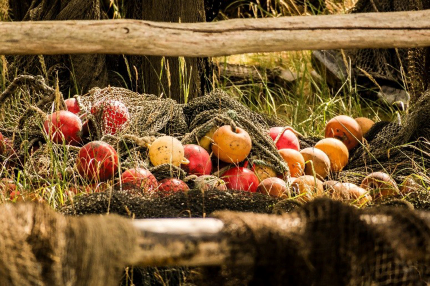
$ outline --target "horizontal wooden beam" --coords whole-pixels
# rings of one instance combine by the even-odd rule
[[[166,266],[170,265],[183,266],[205,266],[222,265],[227,262],[230,251],[229,244],[221,234],[222,229],[224,226],[223,222],[217,219],[209,218],[193,218],[191,219],[148,219],[134,220],[133,224],[140,234],[138,241],[139,247],[139,251],[131,258],[130,265],[147,266]],[[254,259],[250,254],[242,253],[237,256],[240,265],[254,264]]]
[[[12,55],[25,54],[123,54],[195,57],[228,55],[245,53],[285,51],[290,50],[339,49],[364,48],[401,48],[430,46],[430,10],[418,11],[337,15],[303,16],[259,19],[239,19],[208,23],[170,23],[133,20],[67,21],[9,22],[0,22],[0,54]]]
[[[255,253],[245,244],[242,250],[237,241],[241,241],[243,233],[239,230],[242,224],[236,225],[230,221],[225,224],[222,220],[214,218],[166,218],[164,219],[140,219],[132,221],[132,225],[139,233],[137,250],[129,259],[128,264],[136,266],[203,266],[230,265],[241,266],[254,265],[262,261],[256,261]],[[263,233],[270,227],[272,232],[281,232],[286,236],[300,239],[307,227],[307,220],[293,212],[279,216],[274,215],[270,218],[265,214],[241,214],[245,216],[250,215],[257,223],[251,228],[258,233],[260,227]],[[361,221],[371,229],[385,235],[396,235],[403,232],[405,225],[399,224],[394,215],[382,212],[378,214],[370,213],[362,213],[359,217]],[[425,254],[417,251],[411,246],[420,247],[419,243],[408,244],[409,250],[402,250],[405,260],[413,261]],[[415,211],[416,216],[426,225],[430,225],[430,217],[428,212]],[[414,241],[415,233],[409,233],[409,237],[404,241]],[[406,245],[399,245],[395,247],[406,247]]]

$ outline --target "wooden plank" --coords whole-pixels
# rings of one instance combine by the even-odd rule
[[[134,227],[139,231],[140,235],[138,242],[140,251],[136,252],[129,265],[150,266],[182,265],[191,266],[199,266],[222,265],[226,263],[229,253],[229,246],[227,241],[221,236],[221,231],[224,226],[223,222],[217,219],[211,218],[194,218],[190,219],[157,219],[135,220],[133,222]],[[240,253],[237,258],[240,264],[245,265],[254,263],[253,257],[246,253]]]
[[[232,222],[227,222],[214,218],[165,218],[161,219],[145,219],[133,220],[132,224],[139,234],[137,250],[133,256],[129,258],[128,264],[136,266],[210,266],[232,264],[236,266],[247,265],[253,265],[262,261],[256,261],[255,253],[245,244],[242,250],[240,242],[243,234],[239,229],[243,223],[236,225]],[[273,215],[270,220],[266,214],[249,214],[258,222],[250,229],[266,231],[269,226],[273,233],[277,230],[290,237],[300,238],[307,226],[308,220],[293,212],[281,216]],[[382,212],[378,215],[365,213],[360,214],[360,220],[374,230],[385,234],[389,228],[392,234],[397,234],[402,231],[402,227],[396,228],[396,221],[392,215],[387,215]],[[414,213],[421,219],[422,223],[430,225],[430,217],[427,212],[418,212]],[[422,254],[412,251],[407,254],[411,260]],[[248,224],[252,220],[246,220]],[[234,255],[234,261],[231,260]]]
[[[430,10],[418,11],[337,15],[303,16],[258,19],[239,19],[208,23],[170,23],[130,20],[74,21],[7,22],[0,22],[0,54],[87,54],[91,53],[178,56],[194,57],[217,56],[247,53],[295,50],[371,48],[401,48],[430,46]]]

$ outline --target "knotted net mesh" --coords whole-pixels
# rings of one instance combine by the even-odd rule
[[[90,216],[78,218],[61,216],[46,205],[33,203],[24,203],[12,204],[8,203],[0,206],[0,224],[2,230],[0,236],[0,246],[2,250],[0,256],[0,285],[118,285],[122,270],[137,249],[137,233],[126,219],[112,215],[103,217],[99,216]]]
[[[229,211],[214,212],[212,216],[222,221],[223,227],[217,235],[221,251],[225,259],[225,264],[198,268],[170,268],[170,277],[164,273],[165,269],[147,269],[146,273],[166,279],[162,280],[144,278],[139,282],[133,281],[134,285],[158,285],[169,281],[171,286],[186,283],[190,285],[386,285],[425,285],[430,282],[429,255],[430,216],[428,212],[419,212],[406,207],[379,207],[360,210],[342,203],[325,199],[318,199],[280,215],[242,213]],[[117,285],[121,275],[121,269],[131,263],[139,263],[138,255],[144,251],[153,253],[153,249],[139,249],[139,234],[129,220],[114,215],[73,217],[60,215],[48,207],[40,204],[21,203],[17,204],[5,204],[0,207],[0,222],[2,229],[0,236],[1,255],[0,266],[0,282],[4,285]]]
[[[268,135],[269,124],[262,116],[249,110],[236,100],[219,90],[208,95],[194,100],[186,105],[178,104],[174,100],[157,97],[153,95],[141,94],[122,88],[108,87],[103,89],[96,88],[91,90],[89,94],[75,97],[80,110],[78,114],[84,124],[83,143],[99,140],[109,143],[116,149],[123,162],[123,168],[140,167],[153,168],[148,158],[148,147],[158,136],[169,135],[181,140],[183,144],[196,144],[210,129],[224,125],[243,128],[249,133],[253,143],[250,159],[252,163],[268,165],[281,174],[288,171],[288,167],[277,152],[272,140]],[[59,92],[46,86],[41,77],[21,76],[14,80],[10,86],[2,95],[3,100],[0,105],[3,110],[2,133],[14,139],[12,143],[19,154],[16,161],[22,163],[27,174],[34,177],[44,177],[52,164],[52,152],[65,164],[63,170],[77,170],[74,165],[78,149],[74,147],[50,142],[49,146],[43,145],[47,139],[42,127],[47,114],[59,109],[64,109],[64,100]],[[107,102],[122,103],[126,109],[127,122],[113,135],[109,120],[123,113],[123,109],[108,109]],[[168,165],[153,167],[154,172],[166,173],[165,177],[172,176],[172,172],[182,177],[187,175],[173,165]],[[34,146],[39,149],[33,151]]]
[[[412,48],[408,49],[362,49],[345,51],[346,55],[351,61],[351,65],[357,75],[369,79],[370,76],[381,84],[388,83],[399,88],[406,88],[410,94],[412,100],[415,100],[427,89],[428,83],[429,56],[427,48]],[[358,0],[351,13],[387,12],[402,11],[412,11],[430,9],[430,2],[427,0],[415,0],[411,1],[393,0]]]
[[[380,285],[425,285],[429,280],[429,246],[427,240],[429,233],[429,221],[426,212],[422,213],[405,208],[383,208],[359,210],[343,204],[327,200],[317,200],[287,214],[276,216],[227,212],[215,213],[214,217],[220,218],[225,224],[224,230],[233,246],[230,250],[229,262],[225,265],[204,270],[205,285]],[[256,261],[249,266],[236,267],[237,263],[244,253],[248,253]]]
[[[428,283],[428,248],[427,244],[428,220],[425,214],[402,209],[381,210],[367,209],[361,212],[355,209],[322,203],[306,207],[292,214],[290,218],[300,222],[296,232],[281,235],[265,224],[272,219],[246,215],[217,215],[225,221],[240,226],[238,233],[243,233],[244,238],[232,237],[240,244],[250,247],[262,264],[246,271],[222,268],[211,268],[203,271],[206,283],[232,284],[241,282],[255,285],[269,281],[274,284],[308,284],[355,285],[359,284],[416,285]],[[88,120],[91,131],[84,140],[101,140],[110,143],[120,154],[122,170],[136,166],[149,168],[159,180],[168,177],[188,178],[183,170],[167,164],[153,168],[148,158],[146,145],[160,135],[171,135],[181,140],[183,144],[197,143],[212,127],[227,124],[242,127],[249,132],[254,145],[249,159],[256,164],[266,164],[282,174],[288,170],[267,133],[269,128],[280,123],[249,110],[238,102],[221,91],[217,91],[184,105],[154,95],[140,94],[123,88],[109,87],[92,89],[89,94],[74,96],[78,100],[82,119]],[[430,128],[426,120],[430,117],[430,92],[426,91],[427,85],[427,49],[351,51],[347,53],[359,73],[363,71],[377,79],[399,82],[405,78],[410,93],[416,98],[416,102],[400,122],[376,124],[366,136],[366,142],[351,152],[350,160],[346,169],[330,178],[359,184],[369,172],[383,171],[389,174],[400,184],[409,178],[428,177],[430,162]],[[59,144],[43,145],[47,139],[41,127],[46,114],[58,109],[64,109],[64,99],[55,89],[46,85],[41,77],[19,76],[0,97],[1,116],[0,131],[11,139],[12,150],[3,159],[36,181],[54,176],[75,176],[77,148]],[[282,200],[259,194],[244,193],[231,190],[224,192],[213,190],[203,192],[197,189],[165,197],[149,196],[119,191],[116,185],[114,191],[79,196],[62,210],[66,214],[77,215],[109,212],[137,218],[168,217],[203,217],[218,210],[233,210],[249,212],[278,213],[289,212],[301,206],[296,200]],[[118,133],[112,136],[103,123],[103,106],[92,115],[91,109],[101,103],[116,99],[126,105],[131,121]],[[369,1],[358,1],[355,12],[415,10],[429,8],[426,1]],[[166,279],[179,276],[172,284],[185,282],[190,273],[184,269],[166,270],[145,269],[140,272],[144,278],[135,284],[162,284],[163,280],[153,278],[161,274]],[[417,209],[430,209],[429,191],[421,187],[413,193],[396,199],[408,202]],[[300,138],[302,148],[311,146],[320,138]],[[398,204],[397,200],[380,200],[376,204]],[[369,226],[368,222],[373,217],[384,223]],[[60,168],[53,163],[52,156],[62,159]],[[270,256],[255,248],[260,245]],[[193,179],[187,183],[193,189]],[[272,245],[264,241],[270,237]],[[340,236],[328,236],[335,233]]]
[[[253,147],[247,160],[252,164],[269,166],[279,174],[287,174],[288,167],[279,154],[272,139],[268,135],[269,128],[283,123],[265,117],[250,110],[221,90],[216,90],[205,96],[193,100],[187,104],[177,104],[174,100],[159,98],[153,95],[139,94],[123,88],[109,87],[103,89],[95,88],[88,95],[75,96],[80,109],[79,115],[90,131],[84,138],[82,143],[97,140],[102,140],[112,145],[117,151],[121,160],[123,170],[135,167],[144,167],[153,171],[158,179],[175,176],[183,179],[187,177],[187,173],[175,166],[169,164],[153,167],[148,156],[148,147],[158,136],[169,135],[179,139],[184,144],[197,144],[212,129],[225,125],[244,128],[251,136]],[[61,93],[52,88],[46,86],[40,77],[22,76],[16,79],[1,96],[0,105],[4,119],[1,124],[1,132],[10,139],[9,143],[12,147],[3,159],[11,162],[14,167],[21,169],[31,178],[38,179],[56,175],[52,170],[59,167],[61,175],[73,177],[76,172],[76,157],[80,147],[51,143],[45,144],[47,137],[42,128],[46,114],[65,106]],[[364,143],[351,151],[349,163],[341,173],[331,174],[330,178],[359,184],[364,177],[371,172],[382,171],[389,174],[400,184],[412,176],[428,175],[430,130],[427,123],[428,113],[430,106],[430,92],[424,92],[400,122],[378,123],[366,134]],[[111,135],[105,120],[115,116],[116,110],[109,110],[107,118],[103,103],[111,101],[121,102],[127,109],[129,120],[115,135]],[[300,138],[302,148],[314,145],[319,138]],[[218,160],[213,155],[213,163],[220,168]],[[61,158],[54,163],[52,157]]]

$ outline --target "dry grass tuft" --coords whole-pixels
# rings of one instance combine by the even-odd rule
[[[0,21],[3,21],[8,19],[9,17],[9,12],[8,14],[9,8],[9,1],[7,0],[0,0]]]

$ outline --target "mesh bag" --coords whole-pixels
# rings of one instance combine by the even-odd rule
[[[231,125],[235,130],[234,126],[241,127],[249,133],[253,144],[250,156],[252,163],[266,165],[276,170],[278,174],[283,174],[288,171],[288,167],[278,153],[273,141],[268,134],[269,126],[264,117],[256,113],[251,111],[236,100],[227,95],[226,93],[220,90],[214,90],[211,94],[195,99],[184,107],[184,112],[186,116],[190,132],[183,137],[182,144],[197,144],[199,140],[205,136],[212,128],[224,125]]]
[[[44,140],[44,134],[42,131],[42,127],[46,114],[54,109],[54,101],[58,100],[57,106],[64,106],[63,100],[54,89],[46,85],[44,79],[40,76],[21,75],[16,78],[0,96],[0,109],[1,113],[0,128],[0,132],[8,138],[11,152],[7,152],[2,159],[16,161],[13,163],[23,163],[19,160],[27,154],[31,148],[35,146],[38,141]],[[15,156],[9,156],[12,151]]]
[[[427,89],[428,83],[428,68],[429,56],[427,48],[412,48],[410,49],[367,49],[351,50],[345,51],[347,56],[351,59],[351,64],[354,69],[356,74],[369,79],[369,75],[378,81],[387,81],[396,86],[405,87],[403,83],[406,83],[406,87],[410,93],[413,102]],[[354,7],[352,13],[381,12],[408,11],[430,9],[430,1],[426,0],[415,0],[411,1],[397,0],[359,0]]]
[[[249,157],[252,164],[263,164],[271,167],[280,174],[287,174],[288,168],[278,153],[272,139],[268,136],[269,120],[251,111],[221,91],[217,91],[193,101],[186,105],[181,105],[170,99],[161,99],[153,95],[139,94],[123,88],[108,87],[103,89],[93,88],[88,95],[75,96],[80,110],[79,115],[90,131],[83,142],[102,140],[112,145],[118,152],[125,169],[136,167],[149,168],[160,179],[167,177],[185,178],[186,174],[183,170],[168,164],[152,167],[149,161],[147,145],[160,135],[170,135],[182,140],[183,144],[197,143],[211,128],[228,124],[244,128],[251,136],[253,147]],[[41,77],[21,76],[16,79],[2,95],[2,106],[3,110],[2,133],[13,138],[15,147],[26,143],[27,149],[17,147],[23,155],[30,158],[20,163],[30,178],[45,177],[51,174],[53,153],[58,161],[66,163],[65,169],[72,170],[76,159],[76,149],[72,152],[70,158],[64,161],[64,146],[51,143],[52,148],[44,147],[29,156],[29,148],[36,145],[39,140],[42,144],[47,140],[41,126],[47,114],[54,111],[56,107],[65,109],[64,99],[60,93],[46,86]],[[124,125],[113,136],[109,120],[120,116],[120,120],[127,119]],[[119,101],[125,109],[117,108]]]
[[[397,182],[402,182],[404,178],[412,174],[419,174],[428,175],[428,169],[430,165],[430,128],[428,125],[430,102],[430,91],[424,92],[416,104],[410,108],[410,113],[405,116],[401,123],[391,123],[383,125],[375,125],[373,129],[366,135],[368,142],[353,151],[346,171],[342,172],[340,176],[344,176],[350,180],[356,181],[362,178],[361,174],[367,174],[371,171],[383,171],[391,174]]]
[[[26,161],[25,159],[24,168],[25,174],[30,181],[39,183],[54,178],[61,178],[65,176],[69,178],[78,177],[76,168],[75,167],[76,158],[80,148],[70,145],[50,144],[46,144],[30,155]],[[59,158],[62,160],[57,160]]]
[[[103,89],[95,88],[90,91],[89,95],[81,96],[76,96],[82,113],[87,114],[91,113],[91,108],[101,104],[101,107],[95,112],[96,122],[102,122],[101,116],[106,106],[102,104],[108,101],[119,101],[125,104],[130,115],[130,123],[118,134],[130,134],[141,137],[149,135],[168,134],[173,136],[183,134],[187,131],[187,125],[182,110],[182,106],[175,101],[170,99],[161,99],[153,95],[141,94],[122,88],[114,87],[108,87]],[[100,138],[110,132],[104,128],[99,123],[98,130]]]

